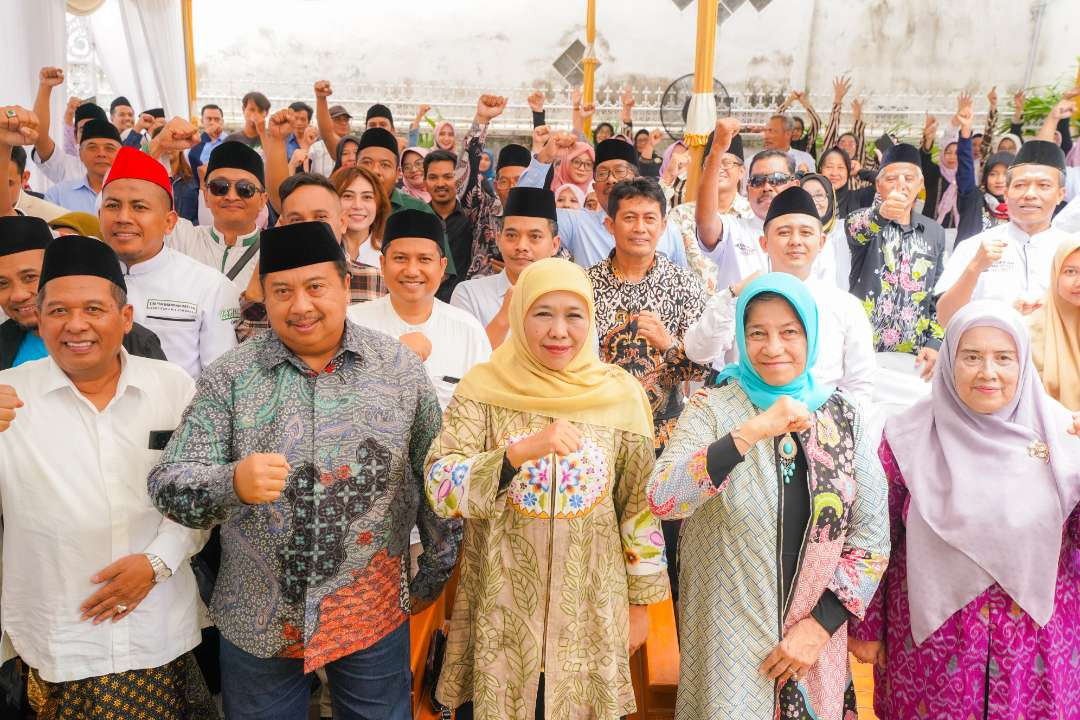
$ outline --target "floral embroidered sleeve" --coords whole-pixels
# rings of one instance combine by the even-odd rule
[[[715,463],[710,473],[710,448],[718,444],[717,418],[707,405],[709,391],[704,389],[696,392],[683,411],[664,451],[656,463],[646,491],[650,507],[657,518],[676,519],[688,517],[699,507],[722,491],[727,483],[727,472],[716,472]]]
[[[878,455],[888,482],[888,506],[890,522],[890,547],[899,547],[904,540],[903,510],[908,494],[891,448],[883,437],[878,451]],[[850,636],[858,640],[873,641],[884,641],[886,624],[886,597],[887,587],[885,582],[881,581],[862,619],[850,619],[848,631]]]
[[[865,433],[866,423],[860,421],[856,431],[855,464],[856,495],[851,505],[851,516],[837,568],[827,586],[854,617],[863,618],[881,580],[888,562],[890,543],[887,483],[881,465],[873,450],[874,443]]]
[[[488,449],[488,408],[482,403],[455,397],[444,413],[442,431],[432,444],[427,456],[424,475],[427,498],[435,514],[441,517],[487,519],[498,517],[504,506],[506,491],[499,488],[505,456],[505,448]]]
[[[452,573],[456,564],[463,534],[463,527],[460,519],[439,517],[428,502],[421,500],[418,504],[416,523],[420,535],[422,553],[418,559],[418,572],[410,584],[410,596],[424,601],[435,600]],[[418,396],[410,437],[409,462],[413,477],[422,485],[425,457],[441,426],[441,410],[434,390],[429,381]],[[424,487],[419,487],[419,497],[424,498]]]
[[[650,438],[622,431],[619,437],[619,450],[615,470],[613,497],[624,555],[630,603],[641,605],[659,602],[668,596],[667,564],[664,540],[659,521],[651,512],[645,492],[655,459],[653,442]]]
[[[148,492],[153,503],[166,517],[189,528],[208,529],[227,520],[232,513],[244,506],[234,491],[233,476],[236,463],[233,459],[232,434],[232,395],[229,381],[218,364],[204,371],[197,382],[195,394],[157,464],[148,475]]]

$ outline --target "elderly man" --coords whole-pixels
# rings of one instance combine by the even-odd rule
[[[991,299],[1015,305],[1022,313],[1031,312],[1042,304],[1050,279],[1053,257],[1060,243],[1069,237],[1068,233],[1051,225],[1054,210],[1065,196],[1065,155],[1059,146],[1047,141],[1031,140],[1022,146],[1008,171],[1005,197],[1008,210],[1008,221],[974,236],[956,247],[935,287],[939,323],[945,325],[958,310],[972,300]]]
[[[239,314],[237,289],[220,272],[166,246],[164,240],[176,223],[177,216],[172,207],[172,185],[163,166],[148,155],[132,148],[122,148],[103,186],[99,220],[105,240],[116,252],[122,261],[129,295],[136,319],[158,335],[166,356],[195,377],[222,354],[237,344],[234,330]]]
[[[313,670],[326,667],[335,718],[411,718],[408,646],[409,612],[435,600],[454,567],[461,536],[460,521],[438,519],[421,499],[424,457],[442,422],[437,397],[417,354],[394,339],[347,322],[348,280],[346,261],[337,237],[324,222],[306,222],[266,230],[262,236],[260,275],[272,329],[235,349],[200,378],[198,391],[148,483],[152,498],[165,515],[194,529],[222,525],[223,562],[209,612],[222,634],[221,661],[225,715],[231,719],[306,718]],[[412,524],[418,525],[425,551],[419,560],[419,575],[408,581],[408,539]]]
[[[938,320],[933,290],[943,270],[946,242],[944,229],[936,222],[914,211],[914,206],[923,182],[919,151],[910,144],[897,144],[888,149],[884,157],[876,180],[878,198],[871,207],[852,212],[845,221],[845,229],[852,256],[851,292],[861,300],[874,332],[875,349],[879,352],[913,353],[925,379],[930,377],[944,331]]]
[[[257,264],[259,245],[259,231],[257,220],[267,203],[262,159],[256,151],[242,143],[230,141],[222,144],[212,151],[207,162],[203,196],[213,218],[212,226],[196,226],[181,217],[165,241],[168,246],[224,274],[241,291],[247,287]],[[177,117],[162,132],[167,133],[177,127],[183,132],[195,134],[195,127]]]
[[[637,153],[633,146],[619,139],[608,139],[596,145],[593,187],[601,210],[558,209],[558,226],[563,247],[572,254],[575,262],[583,267],[588,268],[606,259],[615,246],[614,238],[607,226],[609,194],[618,182],[638,177]],[[572,147],[577,140],[573,134],[566,132],[551,133],[545,128],[536,128],[533,136],[544,145],[519,180],[519,185],[525,187],[546,187],[548,174],[553,162]],[[687,262],[678,228],[664,224],[656,249],[677,266],[686,267]]]
[[[164,518],[146,496],[146,476],[192,394],[194,382],[174,364],[129,355],[122,347],[122,338],[132,327],[133,308],[127,302],[124,279],[117,257],[108,246],[93,238],[69,236],[55,240],[45,252],[40,279],[40,329],[49,357],[0,372],[0,497],[3,509],[3,616],[5,645],[0,660],[6,660],[13,649],[29,667],[28,694],[32,708],[42,720],[83,717],[135,720],[148,714],[166,720],[197,720],[218,717],[190,653],[200,640],[195,578],[187,559],[202,545],[202,535]]]
[[[791,144],[793,132],[795,131],[795,123],[791,116],[783,114],[772,115],[765,127],[763,135],[763,145],[766,150],[777,150],[786,154],[794,163],[797,172],[815,172],[816,163],[813,157],[808,152],[793,148]]]
[[[445,265],[443,227],[436,216],[416,210],[403,210],[390,216],[382,239],[381,268],[389,294],[374,301],[350,306],[347,318],[358,324],[397,338],[421,357],[443,410],[449,403],[457,383],[473,365],[487,360],[491,352],[491,345],[480,322],[466,311],[443,302],[436,297]]]
[[[765,220],[761,245],[768,256],[771,271],[793,274],[806,284],[818,306],[820,323],[817,361],[813,368],[813,376],[821,383],[838,387],[852,400],[864,405],[872,399],[875,365],[873,334],[866,316],[856,298],[830,282],[817,280],[811,276],[811,267],[827,241],[813,200],[805,190],[796,185],[780,193],[771,204]],[[686,354],[693,361],[704,364],[711,363],[716,370],[722,369],[728,360],[736,362],[735,311],[738,294],[755,273],[735,285],[719,290],[709,301],[702,315],[686,332],[684,340]]]
[[[516,187],[509,191],[503,205],[505,209],[502,218],[497,218],[498,248],[504,267],[499,273],[465,281],[456,287],[450,303],[467,311],[483,324],[492,347],[498,347],[506,339],[509,328],[509,308],[512,289],[522,271],[535,261],[554,256],[558,252],[560,245],[554,194],[547,189]]]

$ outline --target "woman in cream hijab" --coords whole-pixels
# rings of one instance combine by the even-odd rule
[[[1028,319],[1033,361],[1048,394],[1073,411],[1080,411],[1080,236],[1074,236],[1060,245],[1053,260],[1050,286],[1042,308],[1033,313]]]
[[[509,340],[494,350],[490,362],[477,365],[464,377],[444,415],[443,429],[428,453],[425,477],[426,497],[439,516],[465,518],[461,576],[451,618],[447,650],[436,696],[445,705],[457,708],[457,717],[543,718],[545,707],[571,717],[612,720],[636,711],[628,658],[643,643],[648,625],[646,606],[668,597],[663,534],[645,499],[645,487],[654,463],[651,411],[641,386],[621,368],[600,362],[597,351],[592,288],[583,270],[569,261],[553,258],[535,262],[520,275],[511,298]]]

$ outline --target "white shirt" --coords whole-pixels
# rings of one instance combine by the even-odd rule
[[[236,344],[235,326],[239,316],[239,291],[221,273],[171,248],[163,247],[160,253],[147,261],[125,268],[125,280],[128,290],[128,299],[134,308],[134,319],[157,334],[167,358],[186,370],[193,377],[198,377],[202,370]]]
[[[320,174],[329,177],[333,172],[336,161],[334,157],[330,155],[324,141],[320,139],[311,145],[308,150],[308,157],[310,161],[310,172]]]
[[[941,295],[954,286],[976,254],[983,241],[988,238],[997,238],[1005,243],[1002,257],[989,268],[981,273],[971,297],[971,301],[984,299],[999,300],[1010,305],[1018,299],[1033,301],[1044,297],[1049,286],[1053,257],[1060,242],[1069,237],[1067,233],[1052,227],[1031,237],[1010,222],[993,227],[960,243],[949,258],[934,290],[934,295]]]
[[[1070,202],[1078,196],[1080,196],[1080,167],[1074,166],[1068,166],[1066,169],[1066,192],[1065,201]]]
[[[359,247],[355,260],[355,262],[368,265],[377,268],[381,268],[381,252],[372,247],[370,235]]]
[[[1054,219],[1052,225],[1056,229],[1069,233],[1080,233],[1080,195],[1077,198],[1073,198],[1066,206]]]
[[[443,409],[449,404],[457,384],[474,365],[489,360],[491,347],[483,326],[467,312],[435,299],[430,317],[423,324],[411,325],[402,320],[393,307],[389,295],[372,301],[350,305],[347,311],[348,318],[359,325],[384,333],[395,339],[412,332],[422,333],[431,343],[432,349],[424,365]]]
[[[852,260],[851,250],[847,240],[844,222],[838,218],[832,229],[828,234],[825,247],[821,253],[831,253],[834,277],[836,287],[846,292],[850,290],[850,276]]]
[[[0,384],[13,385],[24,405],[8,430],[0,434],[0,500],[3,512],[3,584],[0,599],[4,641],[0,661],[17,653],[48,682],[61,682],[164,665],[200,643],[197,585],[187,559],[203,545],[204,535],[165,519],[148,498],[146,477],[162,452],[148,449],[150,432],[174,430],[194,390],[194,382],[179,368],[167,362],[132,356],[121,350],[123,367],[114,399],[100,412],[82,395],[50,357],[0,372]],[[97,624],[80,620],[79,606],[101,587],[90,582],[90,577],[121,557],[144,552],[156,555],[174,572],[171,577],[152,587],[148,595],[122,621]]]
[[[31,151],[31,158],[50,182],[56,184],[66,181],[85,177],[87,173],[86,168],[77,155],[70,155],[62,150],[60,146],[56,145],[52,154],[47,161],[42,161],[36,149]]]
[[[810,279],[804,283],[818,306],[819,318],[818,356],[811,373],[817,382],[827,385],[835,385],[857,404],[868,405],[873,395],[875,372],[875,356],[872,330],[865,312],[855,297],[829,283]],[[736,337],[736,300],[726,288],[710,297],[702,316],[684,334],[685,353],[689,359],[700,364],[712,364],[715,369],[722,369],[726,361],[737,362],[738,356]]]
[[[505,296],[511,285],[504,269],[497,274],[471,279],[458,284],[451,297],[450,304],[466,311],[478,320],[482,326],[486,328],[498,313],[501,308]]]
[[[174,249],[223,274],[230,272],[246,253],[251,242],[257,240],[260,231],[256,228],[253,232],[239,236],[232,247],[224,244],[224,233],[209,225],[194,225],[184,218],[179,218],[172,233],[165,237],[165,244]],[[257,250],[241,269],[232,282],[239,293],[246,289],[256,267],[259,255]]]
[[[24,191],[20,191],[18,202],[16,204],[15,209],[27,216],[36,217],[51,222],[58,217],[68,213],[68,210],[48,201],[29,194]]]
[[[699,240],[702,252],[717,265],[717,288],[723,289],[735,284],[756,271],[768,273],[771,266],[768,256],[759,241],[764,234],[764,221],[756,216],[749,218],[718,214],[722,221],[722,234],[715,248],[710,250]],[[835,254],[830,251],[827,243],[815,260],[811,268],[811,278],[818,281],[832,283],[836,273]]]

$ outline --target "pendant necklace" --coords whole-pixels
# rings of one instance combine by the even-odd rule
[[[780,438],[778,445],[781,473],[785,484],[790,484],[795,472],[795,460],[797,453],[797,445],[792,433],[788,433]]]

